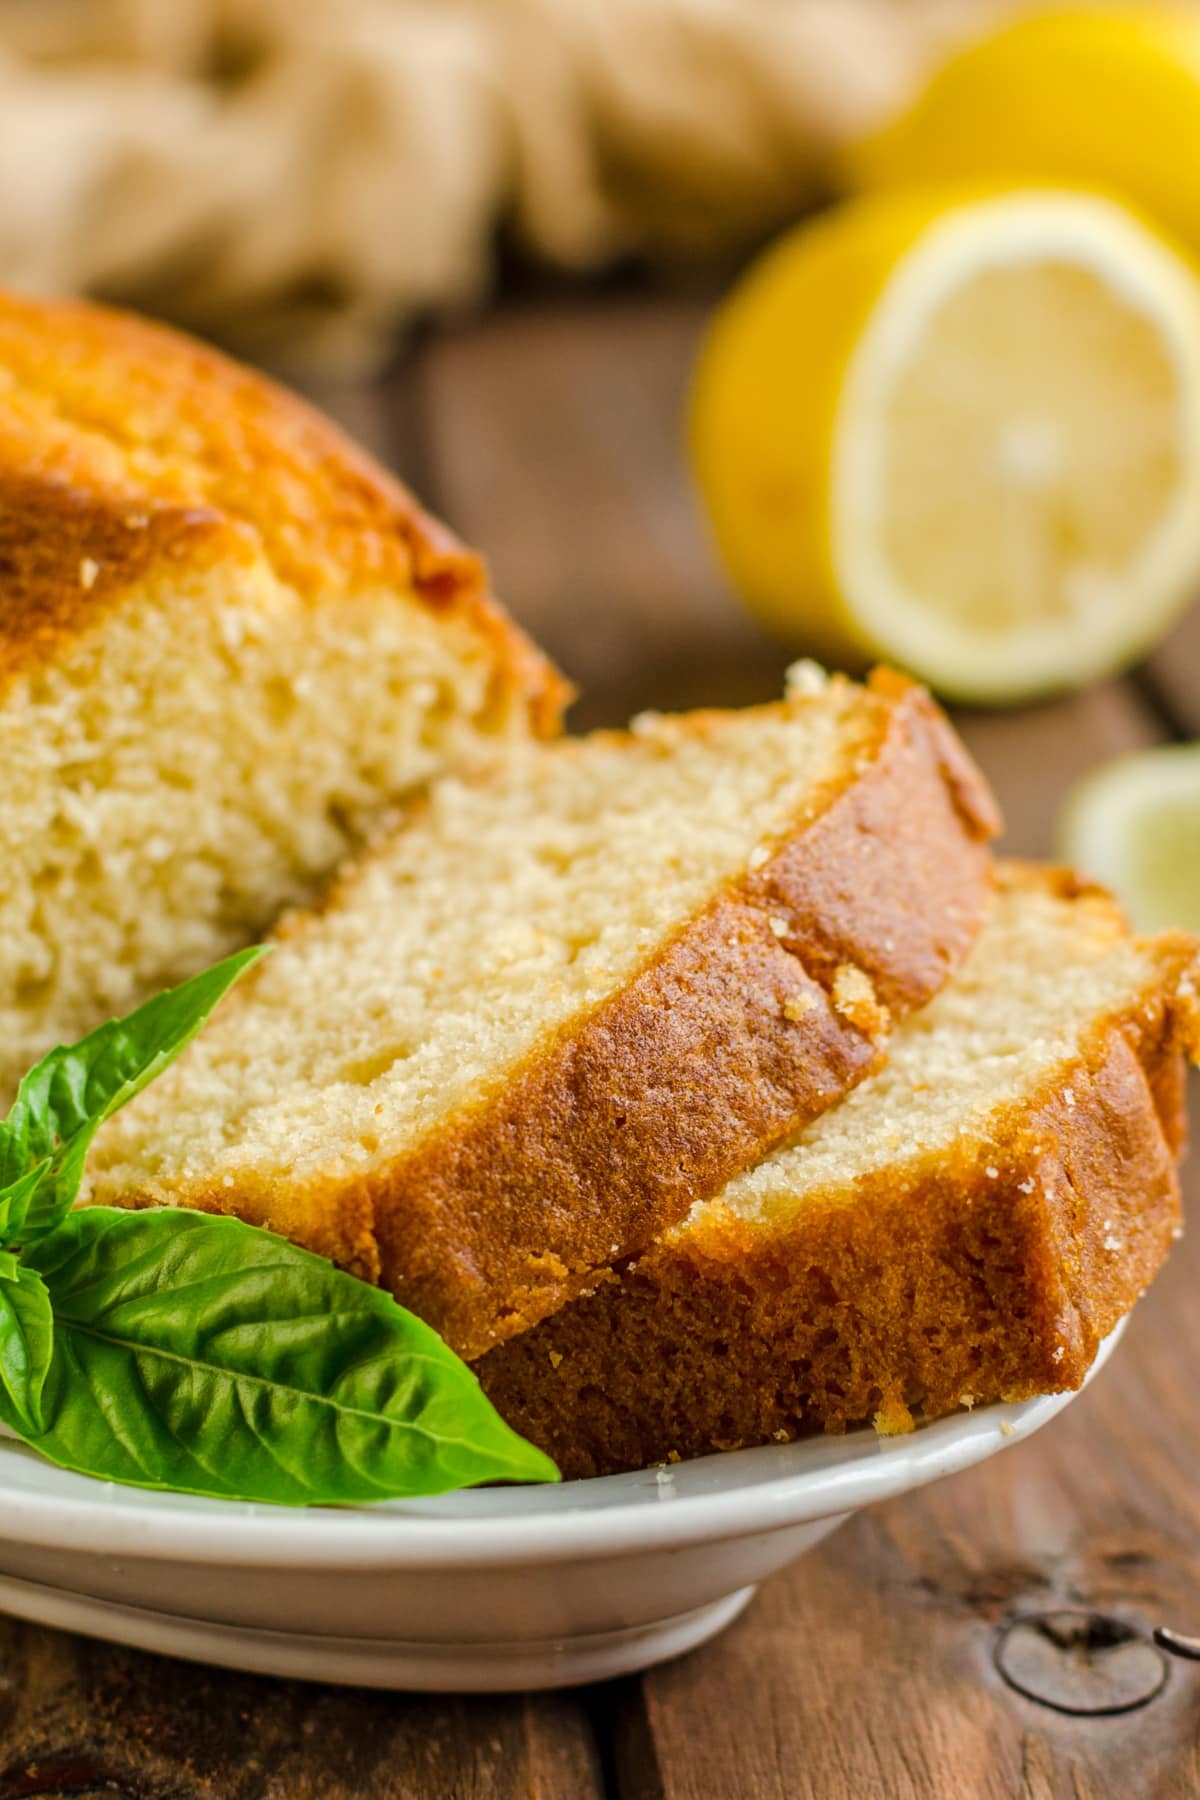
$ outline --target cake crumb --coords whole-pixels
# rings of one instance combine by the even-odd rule
[[[824,667],[814,659],[804,657],[792,663],[785,672],[785,698],[789,700],[819,696],[828,686],[829,676]]]
[[[769,929],[778,938],[782,938],[787,935],[789,927],[788,920],[781,915],[771,915],[768,920]]]
[[[1011,1437],[1016,1435],[1016,1429],[1012,1422],[1006,1419],[1001,1421],[999,1427],[1001,1435],[1005,1437]]]
[[[797,1022],[813,1010],[817,1003],[814,997],[809,993],[803,993],[798,995],[791,996],[784,1001],[782,1009],[784,1018],[790,1022]]]
[[[852,964],[842,964],[837,967],[832,987],[832,999],[834,1010],[867,1036],[875,1036],[885,1032],[890,1022],[889,1010],[879,1002],[870,978],[863,970]]]
[[[764,845],[757,845],[750,853],[748,860],[748,865],[751,871],[756,871],[764,867],[770,859],[770,850]]]
[[[786,1443],[791,1441],[790,1435],[788,1431],[781,1427],[772,1434],[774,1441],[780,1443]]]
[[[1052,1356],[1052,1360],[1056,1363],[1060,1362],[1063,1358],[1065,1353],[1064,1348],[1060,1343],[1054,1350]]]
[[[99,565],[93,558],[86,557],[81,560],[79,567],[79,577],[80,585],[86,590],[91,590],[99,574]]]
[[[552,1349],[548,1353],[549,1360],[553,1368],[557,1369],[561,1364],[564,1359],[563,1354]]]

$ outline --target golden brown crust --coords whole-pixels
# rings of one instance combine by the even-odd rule
[[[986,839],[997,823],[992,801],[940,714],[922,691],[888,677],[868,715],[873,736],[817,815],[801,821],[760,870],[731,883],[615,996],[552,1036],[495,1092],[440,1126],[412,1152],[374,1176],[367,1189],[375,1255],[365,1244],[360,1187],[351,1213],[338,1180],[302,1193],[286,1186],[190,1187],[176,1197],[185,1204],[238,1213],[320,1247],[388,1287],[464,1354],[475,1354],[547,1316],[619,1256],[633,1254],[794,1130],[821,1113],[877,1064],[888,1011],[901,1014],[932,996],[970,947],[986,908],[991,876]],[[353,1217],[354,1237],[339,1242],[341,1220]]]
[[[52,655],[57,641],[77,634],[161,559],[265,558],[278,578],[306,601],[326,601],[370,587],[411,593],[435,612],[458,614],[485,640],[496,667],[496,706],[523,705],[540,731],[554,730],[569,692],[555,671],[507,618],[490,594],[483,564],[422,510],[406,490],[322,416],[280,387],[182,335],[125,314],[81,302],[37,300],[0,292],[0,677]]]
[[[907,1430],[916,1406],[930,1417],[976,1401],[1016,1400],[1080,1385],[1103,1338],[1143,1292],[1166,1255],[1180,1215],[1176,1161],[1182,1146],[1181,1043],[1196,1043],[1190,1002],[1173,996],[1179,964],[1127,1014],[1098,1024],[1080,1059],[1058,1070],[1031,1097],[992,1116],[984,1144],[895,1166],[836,1192],[807,1197],[801,1215],[785,1228],[757,1229],[727,1213],[673,1234],[593,1293],[483,1357],[475,1371],[504,1417],[555,1457],[566,1476],[584,1476],[874,1421],[882,1431]]]

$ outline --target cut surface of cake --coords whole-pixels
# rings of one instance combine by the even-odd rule
[[[565,686],[491,600],[484,569],[387,474],[311,409],[267,380],[174,333],[99,307],[0,294],[0,861],[0,1104],[33,1058],[262,933],[286,906],[309,898],[393,799],[434,774],[491,752],[498,741],[556,729]]]
[[[112,1204],[190,1204],[263,1223],[386,1286],[464,1353],[475,1354],[557,1308],[616,1258],[634,1252],[848,1090],[879,1062],[890,1021],[930,999],[970,947],[990,894],[993,805],[953,734],[923,692],[883,672],[870,687],[813,679],[775,707],[641,719],[632,731],[511,749],[486,772],[435,782],[392,837],[351,867],[317,910],[288,920],[274,949],[173,1069],[101,1132],[92,1159],[90,1198]]]
[[[960,972],[929,1005],[894,1031],[888,1063],[802,1133],[667,1232],[650,1249],[539,1326],[488,1354],[475,1366],[487,1393],[513,1425],[551,1453],[567,1476],[587,1476],[872,1421],[888,1432],[963,1405],[1078,1387],[1103,1339],[1151,1281],[1180,1226],[1177,1162],[1184,1141],[1183,1053],[1197,1050],[1195,942],[1180,934],[1133,940],[1113,900],[1064,872],[1006,865],[988,922]]]

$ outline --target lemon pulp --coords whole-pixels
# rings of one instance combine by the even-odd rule
[[[719,547],[733,580],[764,621],[797,645],[846,663],[886,656],[953,697],[990,703],[1021,698],[1079,683],[1131,660],[1161,633],[1200,583],[1200,283],[1174,246],[1115,202],[1071,191],[935,191],[857,201],[770,252],[719,312],[697,370],[692,409],[692,455]]]

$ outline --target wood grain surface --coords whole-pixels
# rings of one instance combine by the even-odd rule
[[[534,1796],[548,1800],[958,1800],[962,1797],[1098,1800],[1200,1795],[1200,1666],[1172,1662],[1159,1697],[1119,1716],[1071,1716],[1016,1694],[995,1669],[998,1633],[1011,1618],[1069,1608],[1148,1628],[1160,1622],[1200,1633],[1200,1245],[1185,1238],[1097,1384],[1044,1434],[977,1469],[858,1517],[761,1593],[741,1620],[711,1646],[645,1676],[559,1696],[468,1700],[363,1694],[209,1672],[12,1623],[0,1625],[0,1797],[121,1794],[136,1800],[326,1800]],[[573,723],[618,722],[641,707],[754,701],[777,692],[788,654],[756,631],[729,595],[705,545],[679,454],[682,393],[703,310],[690,302],[622,297],[517,307],[428,343],[391,378],[369,389],[326,388],[316,395],[490,555],[499,591],[585,690]],[[1017,714],[965,715],[958,721],[1002,799],[1013,852],[1049,854],[1065,785],[1108,755],[1200,725],[1200,613],[1135,677]],[[1197,1205],[1200,1158],[1187,1179]]]

